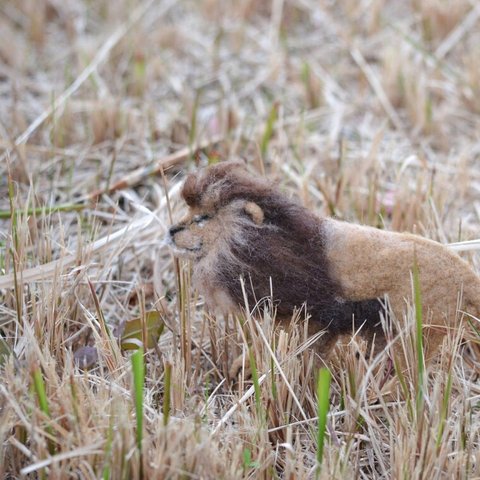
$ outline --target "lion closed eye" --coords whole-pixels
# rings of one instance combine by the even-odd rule
[[[311,319],[312,331],[325,330],[318,348],[327,355],[339,334],[351,333],[356,328],[369,340],[375,339],[377,350],[384,345],[384,335],[381,327],[382,299],[388,296],[392,310],[398,320],[403,317],[406,300],[411,299],[411,272],[415,261],[418,265],[427,336],[427,358],[433,355],[447,330],[457,325],[458,293],[462,292],[465,310],[478,316],[480,312],[480,279],[461,258],[438,243],[410,234],[389,232],[317,216],[283,194],[267,180],[249,175],[244,166],[233,162],[224,162],[188,176],[181,193],[189,208],[188,216],[169,230],[169,242],[176,254],[190,257],[193,261],[193,283],[204,296],[210,309],[236,310],[245,303],[240,278],[249,278],[245,283],[248,295],[257,298],[270,297],[272,287],[278,318],[289,318],[295,309],[305,305]]]

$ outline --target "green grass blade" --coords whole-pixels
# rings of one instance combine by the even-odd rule
[[[133,378],[134,394],[136,417],[137,434],[136,432],[138,450],[141,452],[141,447],[143,435],[143,399],[144,389],[145,371],[143,353],[143,348],[140,348],[132,354],[131,358]]]
[[[144,418],[143,409],[145,371],[145,367],[143,354],[144,352],[143,348],[140,348],[134,352],[131,357],[133,380],[136,421],[136,437],[137,447],[139,454],[139,478],[143,478],[143,456],[142,451],[143,429],[143,422]]]
[[[34,385],[34,389],[37,397],[40,409],[47,417],[51,417],[45,385],[41,371],[39,367],[35,367],[32,372],[32,376]],[[49,453],[53,455],[55,452],[55,446],[49,438],[48,443],[48,447]],[[50,436],[54,436],[52,430],[50,426],[46,426],[46,431]]]
[[[264,158],[268,148],[269,143],[273,134],[274,128],[278,115],[278,103],[275,102],[270,110],[265,129],[261,142],[260,147],[260,151],[263,159]]]
[[[414,259],[413,276],[413,283],[416,327],[416,336],[415,340],[416,342],[417,364],[417,394],[416,399],[417,413],[419,412],[423,404],[424,396],[425,382],[424,375],[425,369],[423,349],[423,317],[422,304],[418,266],[416,258]]]
[[[34,384],[35,393],[36,393],[39,404],[41,410],[46,416],[50,417],[50,411],[47,398],[45,386],[40,368],[36,367],[35,368],[32,373]]]
[[[28,208],[21,213],[23,213],[29,216],[32,215],[49,215],[54,213],[61,212],[81,211],[88,207],[87,205],[81,204],[61,204],[59,205],[47,206],[32,208]],[[18,213],[14,210],[0,210],[0,219],[7,219],[12,218],[13,214]]]
[[[257,413],[262,419],[261,391],[259,380],[258,372],[255,359],[252,348],[249,347],[248,351],[249,355],[249,360],[253,384],[254,388],[255,401]]]
[[[317,411],[318,419],[317,442],[317,448],[316,457],[318,466],[317,471],[317,477],[320,472],[322,464],[323,458],[324,444],[328,411],[329,411],[330,393],[330,387],[331,375],[329,370],[325,368],[320,368],[317,384]]]

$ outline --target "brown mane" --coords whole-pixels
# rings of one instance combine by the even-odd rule
[[[210,206],[221,207],[238,198],[247,199],[254,201],[258,198],[264,197],[273,193],[273,187],[271,183],[263,179],[253,177],[247,173],[243,164],[239,162],[224,162],[208,168],[199,175],[192,174],[188,176],[182,190],[182,196],[190,208]]]

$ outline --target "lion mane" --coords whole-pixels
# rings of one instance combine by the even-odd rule
[[[245,307],[245,297],[255,300],[272,297],[279,319],[289,319],[295,310],[305,306],[310,318],[310,332],[325,331],[317,346],[326,356],[340,334],[347,334],[357,330],[370,342],[375,339],[376,350],[384,346],[385,340],[381,319],[387,297],[393,314],[403,320],[407,303],[412,297],[411,273],[416,263],[419,273],[425,324],[428,331],[426,357],[432,356],[449,328],[458,324],[459,294],[463,297],[463,308],[478,317],[479,310],[480,280],[465,261],[439,243],[412,234],[390,232],[318,216],[280,192],[277,186],[263,177],[250,175],[243,164],[235,162],[223,162],[187,176],[181,195],[189,207],[187,218],[170,228],[169,242],[180,255],[185,254],[193,259],[193,280],[196,287],[205,297],[210,308],[227,311]]]

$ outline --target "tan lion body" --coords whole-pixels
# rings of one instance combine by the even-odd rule
[[[325,225],[327,236],[327,255],[331,263],[333,275],[340,280],[346,298],[353,300],[361,300],[388,295],[390,306],[397,319],[402,319],[412,298],[412,271],[415,260],[418,266],[420,290],[424,317],[423,322],[428,332],[425,336],[427,349],[426,358],[432,357],[449,328],[458,329],[458,320],[464,311],[479,318],[480,310],[480,280],[467,263],[455,253],[437,242],[408,233],[388,232],[371,227],[352,224],[328,219]]]
[[[245,306],[239,277],[244,277],[248,296],[259,299],[270,295],[270,284],[280,320],[289,318],[295,309],[305,304],[311,317],[312,331],[325,330],[326,334],[317,345],[321,354],[327,356],[338,336],[358,328],[370,342],[374,337],[380,349],[385,341],[381,325],[382,301],[387,295],[394,315],[401,321],[412,296],[411,273],[416,259],[418,267],[424,315],[426,357],[432,357],[447,331],[458,327],[460,309],[478,317],[480,313],[480,280],[466,262],[440,244],[412,234],[389,232],[317,216],[283,195],[268,181],[248,174],[243,166],[237,163],[227,162],[206,169],[187,178],[182,194],[190,208],[187,218],[170,229],[170,242],[177,254],[193,258],[193,279],[196,287],[205,297],[209,308],[228,312]]]

